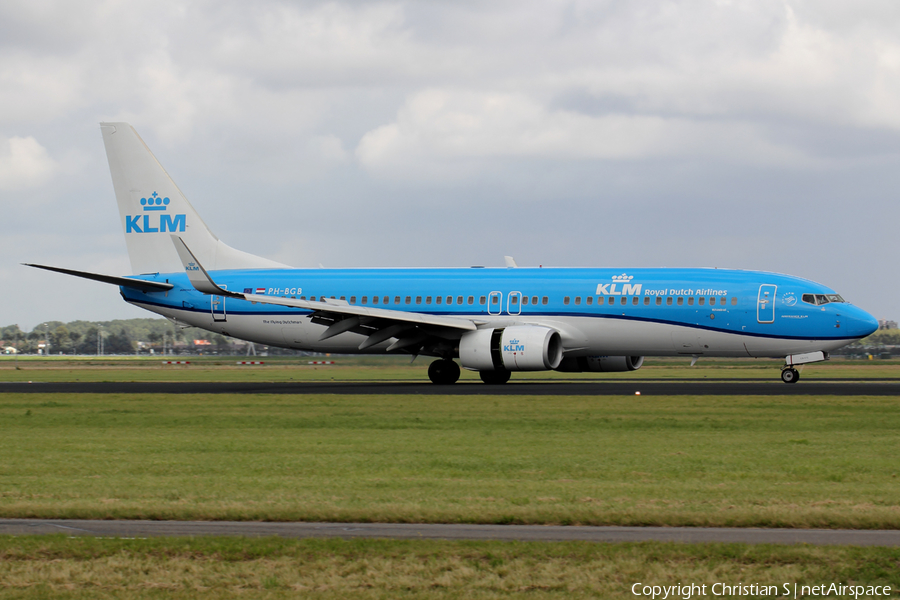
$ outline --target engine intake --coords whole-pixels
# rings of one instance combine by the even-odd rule
[[[562,372],[619,372],[634,371],[642,367],[644,356],[590,356],[588,357],[568,357],[561,361],[556,370]]]
[[[536,326],[513,326],[499,329],[485,329],[464,333],[460,341],[459,350],[460,361],[463,367],[480,371],[500,370],[517,371],[531,371],[556,369],[562,360],[562,342],[559,332],[551,328]]]

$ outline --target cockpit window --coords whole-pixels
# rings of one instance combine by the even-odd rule
[[[842,303],[845,302],[841,296],[836,294],[802,294],[802,301],[814,305],[822,305],[834,302]]]

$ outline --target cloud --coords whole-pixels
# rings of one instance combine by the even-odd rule
[[[413,95],[400,110],[395,121],[366,133],[357,146],[356,156],[365,168],[375,173],[405,177],[438,175],[442,170],[459,176],[461,161],[484,166],[484,159],[533,158],[555,160],[636,160],[666,157],[703,157],[709,159],[757,163],[797,163],[805,160],[801,153],[766,139],[764,132],[745,123],[727,120],[694,120],[684,117],[616,113],[593,116],[569,110],[553,110],[522,94],[465,92],[429,90]]]
[[[0,190],[19,190],[38,186],[51,177],[56,168],[56,164],[45,148],[38,143],[34,138],[29,136],[25,138],[15,137],[4,139],[0,138]]]

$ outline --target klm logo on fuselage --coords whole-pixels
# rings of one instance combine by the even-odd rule
[[[184,232],[186,227],[186,214],[172,214],[165,213],[171,200],[167,197],[161,198],[155,190],[149,197],[139,199],[143,209],[143,214],[125,216],[126,222],[126,233]]]
[[[525,345],[520,343],[519,339],[511,339],[508,344],[504,344],[503,349],[504,352],[524,352],[525,348]]]
[[[641,295],[642,284],[631,284],[633,277],[623,273],[622,275],[612,276],[612,283],[604,284],[598,284],[596,292],[597,295],[619,296],[624,295]],[[617,286],[622,286],[618,290]]]

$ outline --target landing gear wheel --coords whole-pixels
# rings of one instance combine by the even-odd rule
[[[441,359],[432,362],[428,369],[428,375],[430,379],[434,384],[443,385],[453,384],[460,378],[460,368],[453,360]]]
[[[782,370],[781,377],[784,383],[796,383],[799,379],[800,376],[798,371],[793,368],[787,368]]]
[[[480,377],[485,384],[504,384],[508,382],[511,375],[510,371],[503,369],[505,370],[481,371],[479,373]]]

